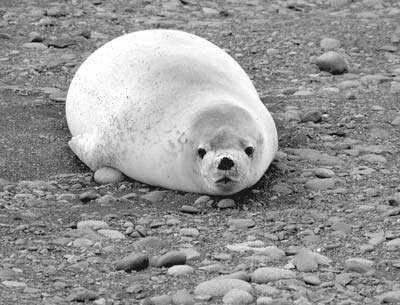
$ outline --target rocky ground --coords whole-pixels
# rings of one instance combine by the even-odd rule
[[[93,0],[87,1],[1,0],[0,8],[0,304],[66,304],[77,302],[100,304],[302,304],[365,304],[400,303],[400,188],[399,184],[400,94],[400,3],[395,0],[297,0],[161,1]],[[280,134],[280,149],[277,158],[261,181],[251,189],[229,198],[210,197],[159,189],[130,180],[116,185],[97,185],[88,171],[71,153],[66,144],[69,137],[64,115],[64,102],[69,82],[81,62],[95,49],[109,40],[124,33],[147,28],[175,28],[201,35],[227,50],[248,72],[267,107],[273,112]]]

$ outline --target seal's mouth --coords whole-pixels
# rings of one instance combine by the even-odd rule
[[[224,187],[229,186],[230,186],[237,183],[237,181],[227,176],[225,176],[219,179],[215,182],[217,185],[226,186]]]

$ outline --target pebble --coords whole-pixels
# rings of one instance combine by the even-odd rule
[[[321,284],[321,281],[319,277],[315,275],[305,275],[307,276],[303,276],[303,278],[302,278],[305,283],[313,286],[317,286]]]
[[[175,276],[182,276],[186,275],[191,274],[194,272],[194,268],[190,266],[186,265],[176,265],[169,268],[167,273],[170,275]]]
[[[1,284],[9,288],[25,288],[28,286],[25,283],[16,281],[4,280],[6,281],[2,281]]]
[[[400,117],[396,117],[391,123],[391,125],[396,126],[400,126]]]
[[[183,236],[187,236],[196,237],[200,235],[200,231],[199,233],[198,229],[194,228],[182,228],[181,230],[180,228],[179,234]]]
[[[374,263],[373,261],[361,258],[350,258],[345,261],[344,268],[344,270],[347,272],[366,273],[370,273],[374,271],[373,267]]]
[[[229,225],[227,226],[233,227],[238,229],[251,228],[255,226],[255,222],[251,219],[229,219],[227,223]]]
[[[328,51],[317,58],[316,62],[321,71],[325,71],[329,72],[333,74],[341,74],[349,71],[349,66],[347,62],[344,57],[340,54],[336,52],[332,51]]]
[[[146,237],[145,237],[133,243],[132,246],[133,248],[137,248],[139,249],[148,251],[165,247],[166,245],[166,243],[162,240],[156,237],[150,236]]]
[[[313,171],[313,173],[316,177],[321,178],[331,178],[335,176],[335,172],[329,169],[325,168],[315,168]]]
[[[367,154],[360,157],[359,158],[359,159],[369,163],[379,163],[383,164],[387,163],[387,161],[385,157],[380,155],[372,154]]]
[[[336,221],[332,224],[332,228],[334,231],[338,231],[346,233],[351,233],[352,229],[350,225],[347,224],[342,221],[338,220],[340,221]]]
[[[250,281],[250,277],[248,273],[244,271],[239,271],[228,274],[222,275],[216,278],[220,278],[237,279],[242,280],[248,282]]]
[[[296,277],[296,273],[292,271],[285,269],[273,267],[262,267],[257,269],[251,274],[251,278],[252,282],[259,283],[266,283],[283,279],[292,279]]]
[[[293,261],[293,263],[296,267],[297,270],[303,272],[312,272],[317,270],[318,268],[318,263],[316,258],[313,252],[309,251],[302,251],[296,255]]]
[[[124,180],[125,178],[123,174],[119,171],[110,167],[103,167],[95,171],[94,175],[94,179],[97,183],[102,184],[115,184],[120,182]]]
[[[200,213],[200,210],[197,208],[193,206],[185,205],[184,204],[181,208],[181,212],[189,214],[196,214]]]
[[[221,297],[225,295],[229,290],[233,289],[237,289],[245,291],[251,293],[253,290],[252,286],[248,283],[244,281],[236,279],[219,278],[215,278],[201,283],[196,287],[194,291],[195,295],[208,295],[214,297]]]
[[[149,201],[154,203],[162,201],[164,199],[168,192],[166,191],[153,191],[141,196],[142,199]]]
[[[379,300],[379,302],[382,304],[399,304],[400,302],[400,290],[396,290],[394,291],[389,291],[375,297]]]
[[[220,209],[224,209],[233,208],[236,206],[235,201],[232,199],[226,198],[221,200],[217,203],[217,207]]]
[[[195,303],[194,297],[185,289],[181,289],[174,293],[172,297],[172,304],[177,305],[194,305]]]
[[[150,305],[170,305],[172,302],[172,297],[166,294],[164,295],[154,296],[149,299],[151,303],[148,304]]]
[[[274,300],[270,297],[266,296],[259,296],[261,297],[257,298],[256,304],[259,305],[272,305],[274,304]]]
[[[400,250],[400,238],[396,238],[392,240],[391,240],[386,243],[386,248],[387,246],[388,251],[395,251]]]
[[[243,290],[239,289],[230,289],[224,296],[222,300],[224,304],[233,305],[244,305],[249,304],[253,302],[253,296],[249,293]]]
[[[78,238],[73,241],[72,246],[76,248],[87,248],[91,247],[94,243],[94,241],[90,239],[86,238]]]
[[[160,257],[157,261],[156,266],[160,268],[162,267],[166,267],[167,268],[176,265],[184,265],[186,262],[186,255],[184,252],[180,251],[173,251],[165,254]]]
[[[109,227],[107,223],[103,221],[95,220],[85,220],[77,223],[77,229],[83,230],[89,228],[93,230],[106,229],[110,228]]]
[[[78,289],[78,291],[74,292],[73,292],[67,296],[66,301],[71,302],[82,302],[91,301],[95,300],[99,298],[99,296],[96,292],[85,289]]]
[[[312,111],[308,111],[301,116],[300,121],[302,123],[308,122],[312,122],[317,123],[322,121],[322,115],[320,111],[318,110],[310,110]]]
[[[341,44],[339,40],[332,38],[324,38],[320,41],[320,45],[322,49],[329,50],[340,48]]]
[[[107,238],[114,240],[119,240],[126,239],[125,235],[122,233],[116,230],[104,229],[100,229],[96,232],[101,235]]]
[[[131,272],[132,270],[137,271],[139,271],[145,269],[149,266],[149,259],[147,255],[134,253],[132,253],[120,260],[114,263],[114,268],[117,270],[123,270],[127,272]]]
[[[321,178],[317,178],[308,181],[305,183],[305,187],[314,191],[324,190],[331,189],[335,188],[336,183],[336,179],[331,178],[327,178],[319,179]]]

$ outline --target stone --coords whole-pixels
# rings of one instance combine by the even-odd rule
[[[172,304],[177,305],[194,305],[195,303],[194,297],[185,289],[181,289],[174,293],[172,297]]]
[[[2,281],[1,284],[9,288],[26,288],[27,286],[26,284],[22,282],[16,281],[4,280],[6,281]]]
[[[375,270],[374,269],[373,267],[374,263],[373,261],[361,258],[350,258],[345,261],[344,268],[346,272],[367,273],[371,273]]]
[[[181,230],[180,228],[180,232],[179,230],[180,235],[184,236],[188,236],[195,237],[199,236],[200,234],[198,230],[199,229],[193,228],[182,228]]]
[[[152,297],[149,299],[151,303],[147,303],[145,304],[154,305],[170,305],[172,302],[172,297],[166,294],[165,295],[161,295]]]
[[[223,275],[222,275],[216,278],[220,278],[237,279],[242,280],[248,282],[250,281],[250,277],[248,273],[244,271],[239,271],[231,273]]]
[[[253,289],[251,285],[244,281],[236,279],[219,278],[215,278],[201,283],[196,287],[194,291],[195,295],[208,295],[214,297],[221,297],[225,295],[229,290],[234,289],[239,289],[251,293]]]
[[[313,174],[317,177],[320,178],[331,178],[335,176],[334,170],[333,172],[332,170],[325,168],[316,168],[313,170]]]
[[[164,199],[168,192],[166,191],[153,191],[141,196],[142,199],[149,201],[154,203],[162,201]]]
[[[89,228],[93,230],[106,229],[110,228],[109,227],[107,223],[103,221],[95,220],[84,220],[86,221],[81,221],[77,223],[77,229],[82,230]]]
[[[329,50],[340,48],[341,44],[339,40],[332,38],[323,38],[320,42],[320,46],[322,49]]]
[[[296,276],[295,272],[288,270],[280,268],[272,267],[262,267],[257,269],[251,274],[251,278],[252,282],[258,283],[263,284],[261,283],[266,283],[283,279],[292,279],[296,277]]]
[[[217,207],[220,209],[224,209],[233,208],[236,206],[235,201],[232,199],[226,198],[221,200],[217,203]]]
[[[79,288],[81,289],[78,289],[67,296],[66,299],[69,302],[81,302],[92,301],[98,299],[99,297],[98,293],[85,289]]]
[[[340,54],[336,52],[332,51],[328,51],[317,58],[316,62],[321,71],[325,71],[329,72],[333,74],[343,74],[344,72],[348,72],[350,68],[349,65],[344,57]]]
[[[132,253],[120,260],[114,263],[114,268],[117,270],[124,270],[125,272],[138,271],[145,269],[149,266],[149,259],[147,255],[135,253]]]
[[[308,122],[312,122],[317,123],[322,121],[322,115],[320,111],[316,110],[312,110],[308,111],[301,116],[300,121],[302,123]]]
[[[312,272],[317,270],[318,268],[318,263],[316,258],[313,252],[309,251],[302,251],[296,255],[293,261],[293,263],[296,267],[297,270],[303,272]]]
[[[156,266],[160,268],[162,267],[166,267],[167,268],[176,265],[184,265],[186,262],[186,255],[184,252],[180,251],[171,251],[161,256],[157,261]]]
[[[318,276],[314,275],[304,275],[306,276],[302,276],[304,277],[302,278],[305,283],[313,286],[317,286],[321,284],[321,281]]]
[[[254,227],[255,226],[255,222],[251,219],[229,219],[227,223],[229,225],[227,226],[233,227],[238,229],[242,229]]]
[[[265,296],[261,296],[257,298],[256,304],[259,305],[273,305],[274,303],[274,299],[270,298],[272,297]]]
[[[132,244],[132,247],[136,249],[149,251],[152,250],[156,249],[163,248],[166,246],[166,243],[162,240],[156,237],[150,236],[146,237],[145,237],[137,241]]]
[[[233,305],[245,305],[249,304],[253,302],[253,296],[249,293],[243,290],[237,289],[230,289],[224,296],[222,300],[224,304]]]
[[[120,182],[124,180],[125,176],[119,171],[109,167],[103,167],[94,172],[94,179],[97,183],[102,184],[115,184]]]
[[[190,266],[186,265],[177,265],[170,267],[167,272],[169,275],[176,276],[182,276],[186,275],[191,274],[194,272],[194,268]]]
[[[335,188],[336,183],[336,179],[330,178],[325,178],[323,179],[318,178],[307,181],[305,184],[305,187],[314,191],[324,190],[331,189]]]
[[[379,302],[382,304],[391,304],[389,303],[395,304],[399,304],[400,302],[400,290],[397,290],[393,291],[389,291],[375,297],[379,300]]]

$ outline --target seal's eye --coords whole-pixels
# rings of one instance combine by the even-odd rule
[[[245,148],[245,153],[250,157],[252,157],[254,152],[254,148],[251,146],[249,146]]]
[[[199,148],[197,151],[198,154],[201,159],[203,159],[206,154],[206,150],[202,148]]]

